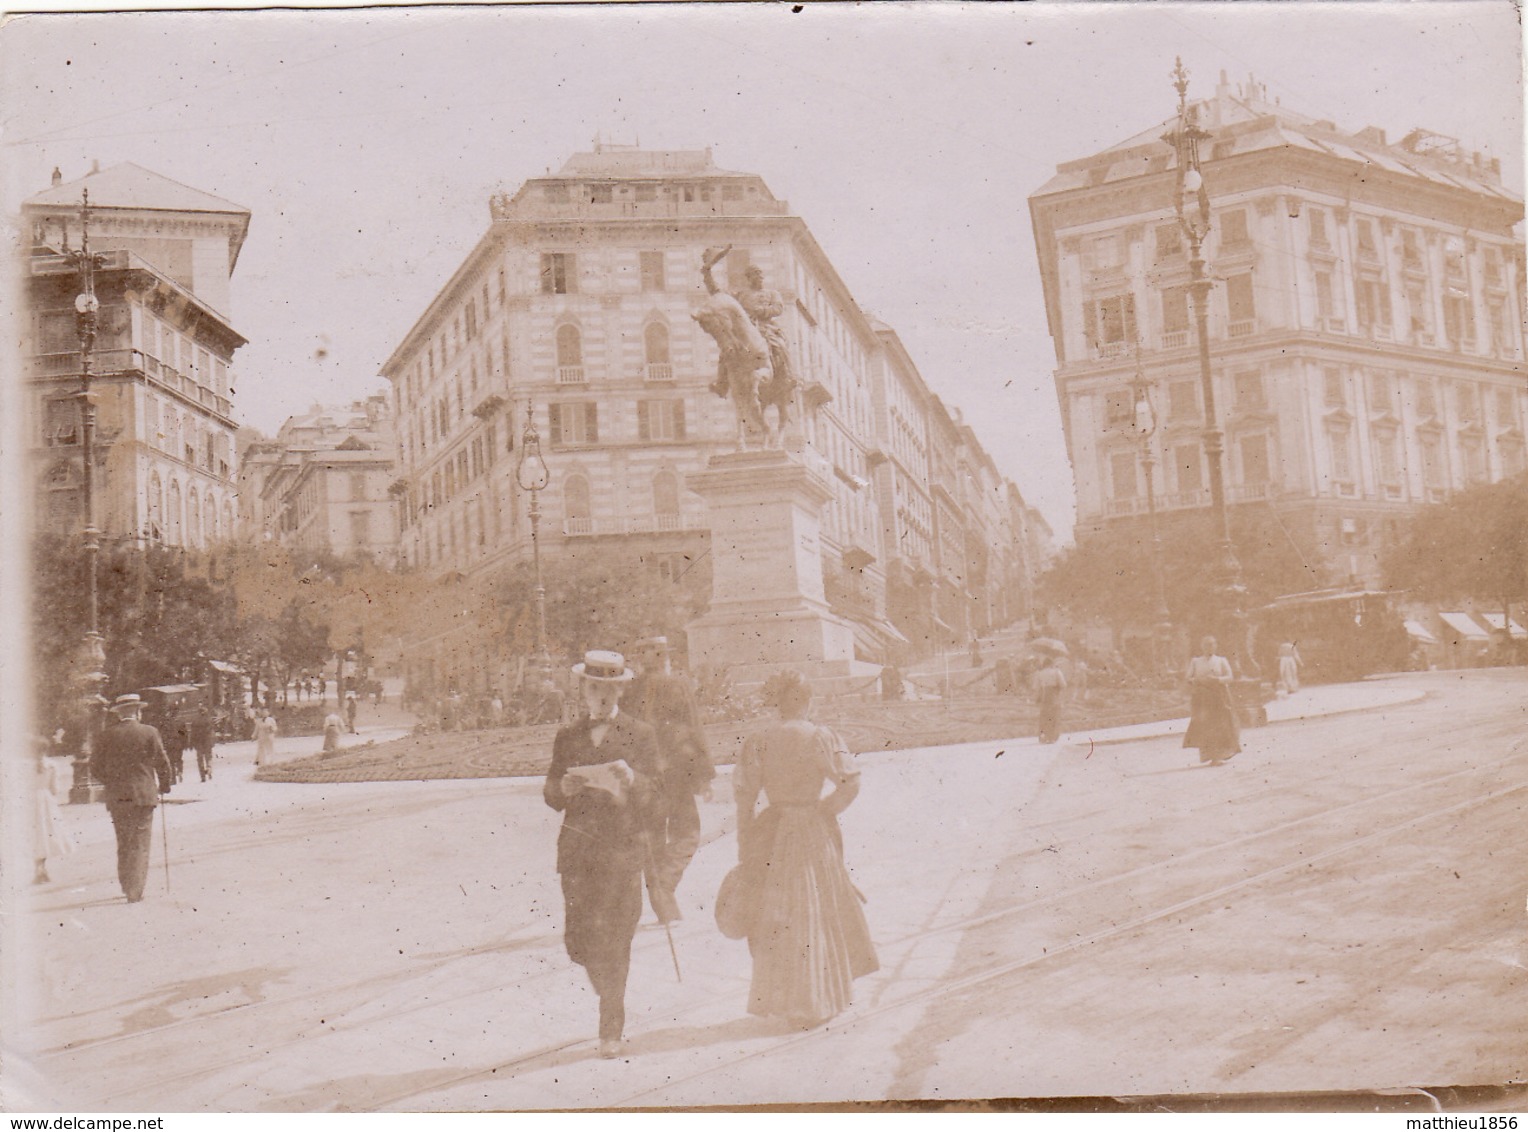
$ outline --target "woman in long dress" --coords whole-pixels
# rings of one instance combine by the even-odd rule
[[[1293,642],[1284,642],[1280,646],[1278,657],[1278,688],[1285,693],[1292,693],[1299,690],[1300,684],[1298,674],[1300,659],[1297,647]]]
[[[278,730],[278,725],[272,713],[265,711],[255,725],[256,751],[255,764],[258,768],[274,760],[274,743]]]
[[[59,795],[68,790],[68,771],[58,762],[48,757],[48,743],[44,738],[37,741],[36,762],[34,833],[34,859],[35,863],[34,884],[47,883],[50,879],[47,869],[47,860],[73,851],[73,843],[62,823],[57,800]]]
[[[1240,751],[1239,729],[1230,693],[1230,685],[1234,677],[1230,664],[1225,657],[1218,655],[1216,638],[1206,636],[1201,643],[1201,653],[1190,661],[1186,674],[1191,690],[1190,720],[1183,743],[1184,748],[1199,748],[1201,762],[1220,764]]]
[[[781,1017],[798,1026],[820,1025],[850,1005],[853,980],[879,969],[859,895],[846,870],[837,817],[859,793],[859,772],[833,732],[806,720],[812,691],[799,673],[789,672],[772,679],[770,693],[780,716],[779,722],[750,737],[744,745],[734,775],[738,812],[739,854],[752,904],[748,936],[753,968],[748,1010],[753,1015]],[[762,813],[754,813],[761,792],[768,803]]]

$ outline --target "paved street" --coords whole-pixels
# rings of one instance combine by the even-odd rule
[[[540,781],[511,779],[313,786],[253,782],[246,746],[227,748],[214,783],[176,790],[193,801],[169,807],[170,891],[157,848],[146,901],[127,906],[114,883],[109,821],[100,807],[68,809],[81,849],[56,862],[29,915],[38,976],[28,987],[34,1026],[24,1035],[8,1108],[132,1111],[434,1110],[713,1105],[877,1099],[1241,1093],[1500,1084],[1528,1079],[1522,1000],[1528,988],[1528,850],[1521,835],[1528,798],[1528,683],[1521,669],[1428,673],[1305,692],[1273,706],[1290,720],[1244,735],[1244,753],[1223,767],[1201,768],[1168,726],[1073,737],[1047,749],[1030,739],[864,756],[865,790],[844,818],[845,848],[880,951],[881,971],[859,982],[853,1009],[820,1031],[788,1035],[746,1015],[748,949],[717,934],[707,904],[736,853],[726,784],[702,811],[708,838],[678,894],[688,917],[674,932],[684,978],[678,983],[661,929],[638,933],[628,1005],[629,1061],[594,1058],[594,996],[563,954],[553,852],[558,816],[540,802]],[[284,756],[310,752],[312,741],[290,741]]]

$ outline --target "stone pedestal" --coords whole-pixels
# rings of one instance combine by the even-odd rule
[[[833,492],[819,476],[783,450],[764,450],[714,456],[705,471],[689,477],[686,485],[706,500],[709,512],[713,585],[710,608],[687,627],[691,668],[727,668],[737,684],[756,684],[786,666],[798,669],[814,682],[877,672],[876,667],[855,661],[853,626],[830,610],[824,596],[820,538],[820,511]]]

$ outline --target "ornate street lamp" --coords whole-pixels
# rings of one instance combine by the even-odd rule
[[[95,524],[94,490],[95,468],[96,397],[91,387],[93,354],[98,328],[99,300],[95,292],[94,272],[104,260],[89,251],[89,205],[87,188],[82,194],[81,217],[81,246],[77,252],[64,251],[73,259],[79,276],[79,292],[74,300],[81,372],[80,390],[76,395],[80,405],[81,426],[83,547],[87,566],[87,628],[80,655],[85,727],[74,761],[70,803],[90,803],[93,783],[88,765],[98,729],[103,687],[106,683],[104,639],[99,626],[98,562],[101,536]]]
[[[1160,676],[1164,671],[1164,661],[1168,655],[1171,632],[1170,616],[1166,600],[1160,538],[1155,497],[1154,472],[1156,461],[1153,440],[1157,427],[1156,413],[1152,397],[1153,383],[1146,378],[1141,367],[1139,346],[1137,342],[1136,373],[1131,385],[1133,406],[1132,427],[1141,445],[1152,548],[1151,555],[1156,603],[1152,643],[1154,671]]]
[[[545,595],[539,551],[539,493],[547,487],[550,481],[549,469],[541,453],[539,433],[536,428],[533,401],[527,400],[526,421],[516,473],[518,485],[530,494],[529,516],[530,520],[535,588],[534,595],[537,618],[537,660],[543,679],[550,678],[551,663],[547,642]]]
[[[1207,274],[1202,246],[1211,229],[1210,207],[1200,165],[1200,146],[1211,135],[1197,123],[1197,109],[1187,103],[1188,74],[1178,57],[1172,76],[1178,96],[1178,113],[1174,128],[1162,137],[1176,153],[1175,208],[1179,224],[1189,244],[1190,292],[1193,303],[1205,421],[1204,440],[1209,472],[1212,509],[1218,538],[1216,572],[1218,606],[1210,619],[1239,675],[1245,676],[1255,669],[1246,647],[1245,585],[1231,539],[1223,473],[1224,441],[1216,411],[1208,329],[1208,304],[1212,283]]]

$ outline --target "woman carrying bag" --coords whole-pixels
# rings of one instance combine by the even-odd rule
[[[1199,748],[1201,762],[1218,765],[1241,751],[1238,726],[1230,692],[1233,672],[1227,659],[1216,652],[1217,643],[1214,637],[1205,636],[1201,643],[1201,653],[1190,661],[1186,674],[1191,690],[1190,720],[1183,742],[1183,748]]]
[[[766,684],[766,697],[779,712],[778,722],[746,740],[734,776],[738,817],[740,867],[730,883],[742,886],[746,908],[745,928],[753,963],[748,1013],[781,1018],[801,1028],[823,1024],[851,1004],[853,980],[878,970],[878,961],[857,891],[846,870],[837,817],[859,794],[859,776],[850,756],[830,730],[807,721],[812,691],[800,673],[784,672]],[[761,792],[767,803],[762,812],[755,813]]]

